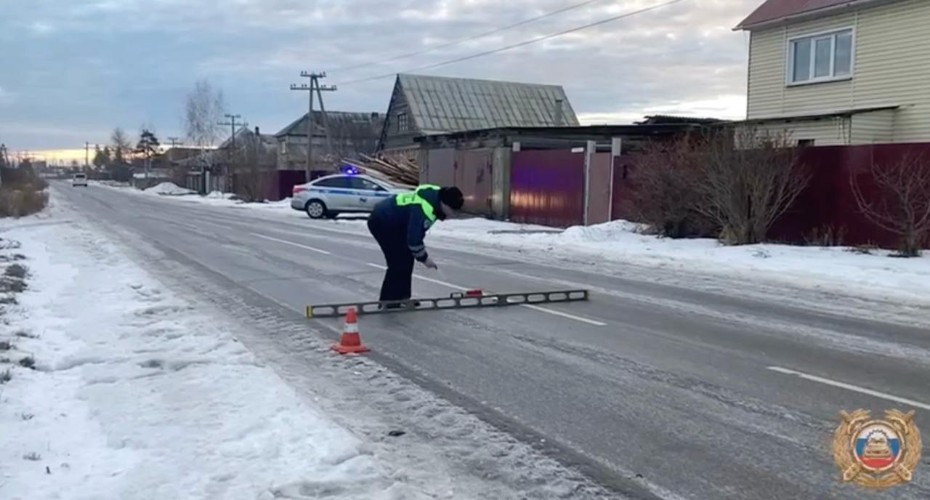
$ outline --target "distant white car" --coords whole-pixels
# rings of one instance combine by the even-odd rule
[[[72,182],[72,187],[82,186],[87,188],[88,183],[86,174],[79,173],[73,175]]]
[[[369,213],[378,202],[394,194],[411,191],[410,189],[398,188],[384,181],[367,175],[350,173],[342,173],[322,177],[305,184],[295,185],[292,189],[291,207],[296,210],[305,211],[310,218],[319,219],[324,217],[334,218],[341,213]]]

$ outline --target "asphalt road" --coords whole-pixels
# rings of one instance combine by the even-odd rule
[[[445,296],[453,291],[475,287],[490,291],[535,291],[581,287],[593,290],[589,302],[532,307],[362,316],[363,340],[376,352],[447,395],[459,395],[465,408],[529,441],[544,437],[554,458],[577,465],[602,484],[629,492],[628,486],[644,482],[655,486],[656,497],[725,500],[867,498],[861,491],[839,484],[830,445],[839,410],[869,409],[880,416],[886,408],[917,409],[918,421],[930,435],[930,331],[746,298],[735,287],[730,295],[665,286],[621,276],[533,264],[462,247],[432,250],[443,272],[418,269],[413,291],[418,296]],[[248,210],[183,203],[92,186],[87,189],[58,189],[75,208],[100,222],[139,233],[246,288],[286,305],[297,316],[305,305],[377,298],[383,259],[371,237],[341,230],[330,222],[271,217]],[[925,446],[923,463],[913,484],[873,497],[877,498],[930,499],[930,448]],[[340,320],[313,320],[327,336],[334,337]]]

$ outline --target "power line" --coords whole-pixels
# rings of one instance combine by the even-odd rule
[[[441,62],[402,71],[402,73],[408,73],[430,69],[489,55],[547,40],[583,30],[640,14],[666,6],[681,2],[682,0],[670,0],[670,1],[660,4],[604,19],[591,23],[566,30],[517,43]],[[353,80],[340,83],[342,86],[351,84],[364,82],[387,78],[395,77],[398,72],[393,72],[385,74]]]
[[[359,68],[407,58],[431,52],[437,50],[461,44],[470,41],[478,39],[505,31],[573,10],[604,0],[586,0],[586,1],[572,5],[512,24],[450,42],[426,48],[418,51],[402,54],[385,59],[373,60],[363,63],[331,69],[330,72],[347,71]]]

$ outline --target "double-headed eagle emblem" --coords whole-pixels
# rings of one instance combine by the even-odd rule
[[[883,489],[910,482],[921,458],[922,444],[920,432],[914,421],[914,411],[905,414],[897,410],[887,410],[885,420],[872,420],[868,410],[857,410],[851,413],[840,412],[842,420],[836,429],[833,442],[833,452],[835,461],[841,472],[843,482],[851,482],[870,489]]]

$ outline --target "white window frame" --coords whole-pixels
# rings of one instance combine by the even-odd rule
[[[798,86],[829,82],[850,80],[854,77],[856,62],[856,31],[854,26],[848,26],[819,32],[800,35],[788,38],[786,48],[786,68],[785,77],[787,86]],[[797,41],[811,39],[811,59],[809,73],[810,77],[806,80],[794,81],[794,47]],[[836,36],[848,32],[851,36],[850,61],[850,74],[835,76]],[[813,77],[816,63],[816,39],[830,37],[831,43],[830,75],[825,77]]]

